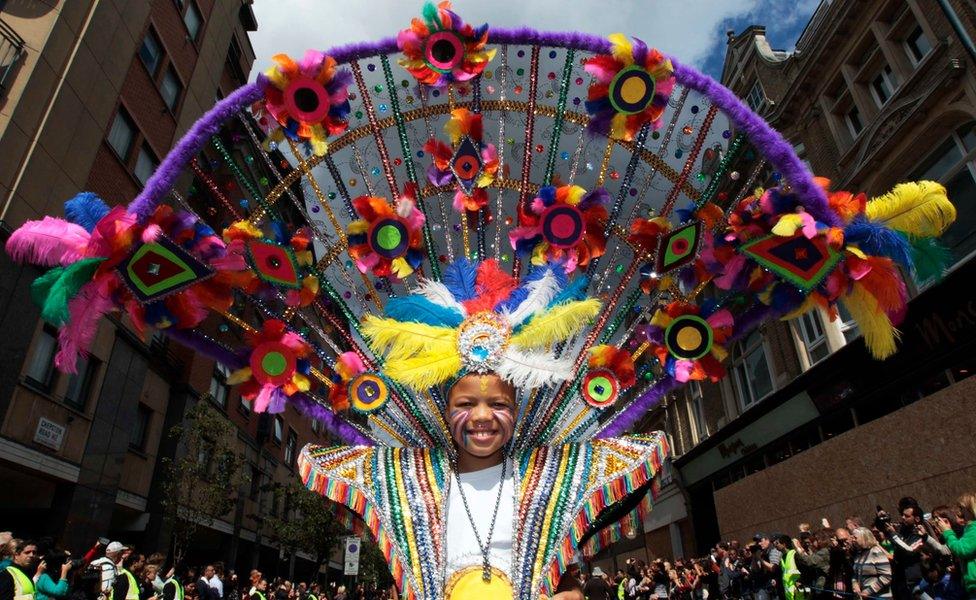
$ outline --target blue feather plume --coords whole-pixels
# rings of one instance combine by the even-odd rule
[[[95,194],[91,192],[81,192],[65,202],[64,207],[65,216],[67,220],[84,228],[89,232],[92,232],[97,222],[103,218],[109,211],[109,207]]]
[[[578,301],[584,299],[587,293],[587,288],[590,281],[589,277],[583,276],[578,276],[566,285],[563,290],[552,299],[548,306],[551,307],[570,301]]]
[[[400,321],[421,323],[433,326],[457,327],[463,322],[463,316],[456,310],[438,305],[424,297],[415,295],[391,298],[387,301],[384,312],[386,316]]]
[[[857,216],[844,230],[845,244],[857,244],[860,249],[869,255],[886,256],[914,273],[914,266],[910,244],[905,236],[879,223],[868,220],[862,216]]]
[[[291,238],[284,223],[279,221],[271,221],[270,224],[271,229],[274,235],[274,239],[280,244],[285,244],[289,242]]]
[[[502,312],[512,312],[525,301],[529,293],[528,284],[541,278],[547,273],[550,268],[548,265],[540,265],[532,268],[520,281],[519,287],[514,290],[507,300],[497,306],[495,311]],[[561,269],[556,270],[561,272]]]
[[[476,267],[466,258],[459,258],[445,268],[443,275],[443,283],[454,296],[456,300],[460,302],[474,298],[476,295]]]

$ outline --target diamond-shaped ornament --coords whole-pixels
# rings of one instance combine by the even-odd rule
[[[120,277],[138,301],[148,303],[167,295],[181,290],[213,275],[213,269],[195,257],[180,246],[165,236],[159,236],[155,242],[140,244],[127,259],[121,262],[116,268]]]
[[[791,282],[804,291],[809,291],[820,283],[841,258],[841,254],[829,246],[824,235],[818,235],[810,240],[801,233],[788,237],[772,234],[752,241],[742,246],[740,251],[783,279]]]
[[[451,161],[451,170],[459,184],[467,195],[471,195],[477,180],[483,169],[483,163],[477,145],[468,137],[464,137],[455,151]]]

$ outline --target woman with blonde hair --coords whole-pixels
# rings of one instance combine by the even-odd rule
[[[963,566],[963,583],[970,598],[976,598],[976,493],[965,493],[958,499],[957,506],[961,517],[966,523],[962,535],[957,535],[948,519],[943,516],[937,517],[935,524],[944,537],[946,545]]]
[[[877,597],[888,598],[892,596],[890,586],[892,579],[892,572],[891,565],[886,552],[880,545],[873,533],[865,527],[858,527],[852,533],[855,551],[855,557],[853,566],[855,578],[853,586],[856,593],[862,597]]]

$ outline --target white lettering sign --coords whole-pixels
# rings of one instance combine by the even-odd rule
[[[35,442],[55,450],[60,450],[65,434],[65,426],[53,422],[41,416],[34,437]]]

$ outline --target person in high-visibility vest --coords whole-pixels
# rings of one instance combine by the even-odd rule
[[[134,572],[140,572],[145,563],[145,557],[137,553],[132,553],[125,558],[113,585],[112,593],[109,600],[140,600],[140,589],[137,578]]]
[[[783,555],[781,564],[782,576],[783,593],[785,600],[806,600],[806,594],[799,584],[800,574],[796,559],[796,551],[793,545],[792,539],[787,535],[783,535],[776,539],[774,545]]]
[[[13,552],[11,564],[0,571],[0,600],[33,600],[35,593],[34,583],[32,578],[37,557],[37,546],[33,542],[21,540],[13,540]]]
[[[268,600],[265,594],[268,586],[267,581],[262,579],[253,586],[250,593],[249,600]]]
[[[164,581],[162,589],[162,596],[163,600],[184,600],[185,596],[185,590],[182,582],[186,575],[185,569],[180,566],[173,570],[168,578]]]

